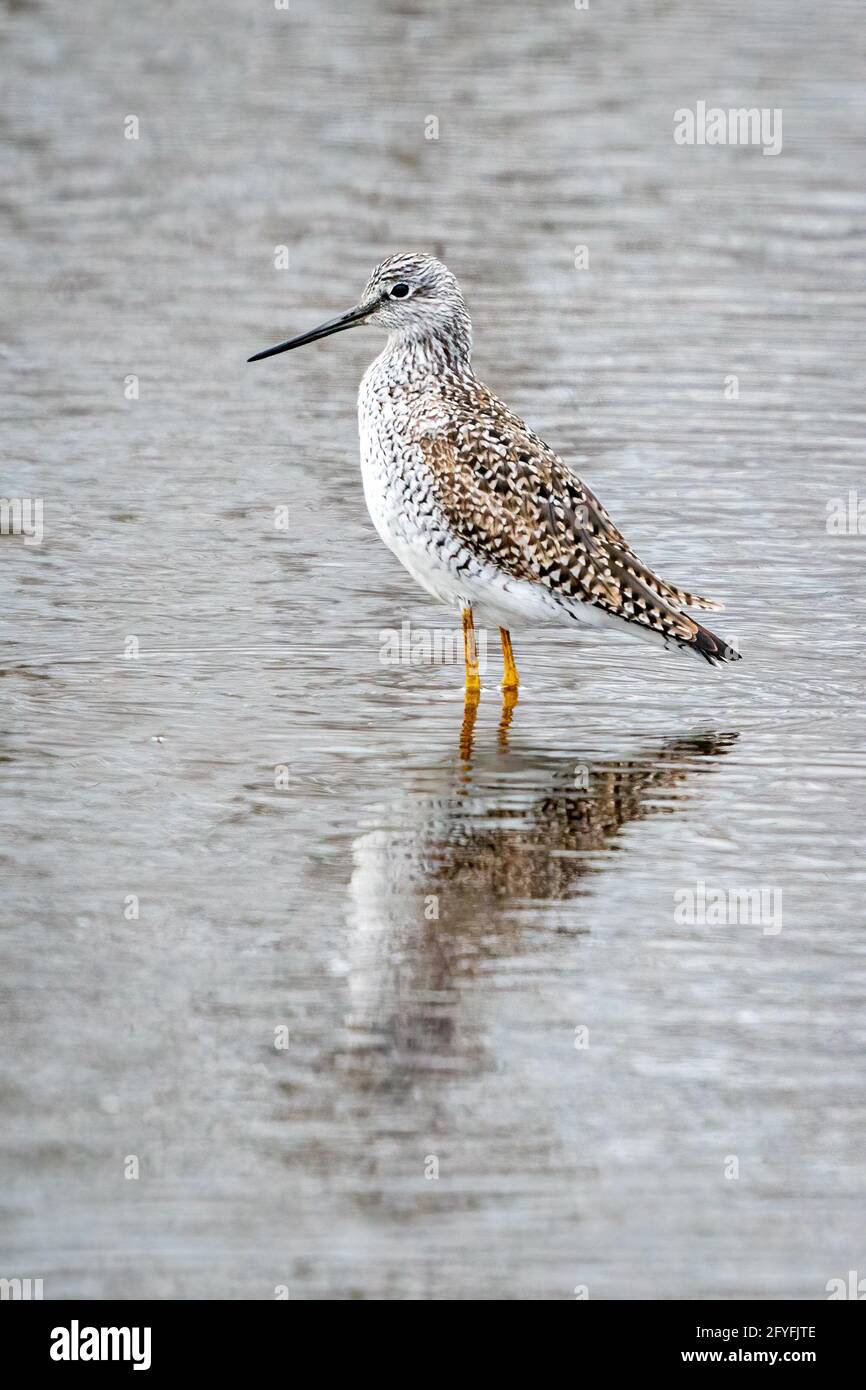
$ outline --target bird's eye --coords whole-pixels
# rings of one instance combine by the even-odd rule
[[[398,298],[403,298],[408,296],[410,292],[410,286],[404,282],[399,282],[392,287],[390,291],[391,297]]]

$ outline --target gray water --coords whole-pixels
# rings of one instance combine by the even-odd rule
[[[417,1298],[482,1299],[825,1297],[828,1280],[866,1271],[864,581],[864,535],[828,532],[828,505],[866,487],[863,467],[866,154],[860,8],[848,3],[544,3],[251,3],[60,4],[15,0],[4,16],[4,495],[44,499],[44,540],[2,535],[4,657],[0,1276],[44,1278],[45,1297]],[[541,632],[516,638],[523,688],[509,728],[501,727],[495,633],[475,730],[462,730],[461,663],[449,660],[454,617],[425,598],[377,539],[365,511],[357,462],[354,390],[379,340],[364,330],[249,368],[247,355],[349,307],[383,255],[417,247],[437,251],[459,275],[475,318],[476,370],[583,473],[642,556],[668,578],[728,602],[715,625],[745,656],[720,672],[627,640]],[[783,109],[784,149],[675,146],[673,111],[696,103]],[[383,633],[408,622],[432,648],[417,664],[386,664]],[[701,910],[700,888],[756,895],[761,910],[719,921]]]

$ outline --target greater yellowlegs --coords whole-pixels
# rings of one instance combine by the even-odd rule
[[[714,665],[739,656],[731,647],[684,612],[685,608],[720,610],[724,605],[692,594],[660,578],[638,559],[590,489],[527,425],[477,379],[470,364],[472,324],[454,274],[429,254],[392,255],[375,269],[356,308],[307,332],[252,356],[250,362],[270,357],[366,322],[388,330],[387,346],[366,371],[359,390],[358,409],[363,483],[370,516],[381,538],[425,591],[462,612],[467,700],[477,702],[480,689],[474,622],[499,626],[504,658],[504,689],[516,698],[518,679],[509,630],[522,625],[611,626],[673,649],[696,654]]]

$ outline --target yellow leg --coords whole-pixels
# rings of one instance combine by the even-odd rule
[[[476,715],[480,699],[481,684],[478,663],[477,645],[471,607],[465,607],[462,612],[462,622],[464,642],[465,678],[464,713],[460,739],[460,751],[463,758],[468,760],[471,755]]]
[[[500,635],[503,653],[504,675],[502,685],[503,690],[516,692],[519,685],[519,680],[509,631],[500,627]]]
[[[465,607],[462,612],[462,620],[464,643],[465,675],[465,692],[467,704],[472,699],[476,704],[480,696],[481,684],[479,672],[477,647],[471,607]]]

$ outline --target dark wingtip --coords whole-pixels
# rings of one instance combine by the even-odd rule
[[[696,624],[697,631],[689,644],[713,666],[723,665],[727,663],[742,660],[741,653],[731,646],[725,640],[699,624]]]

